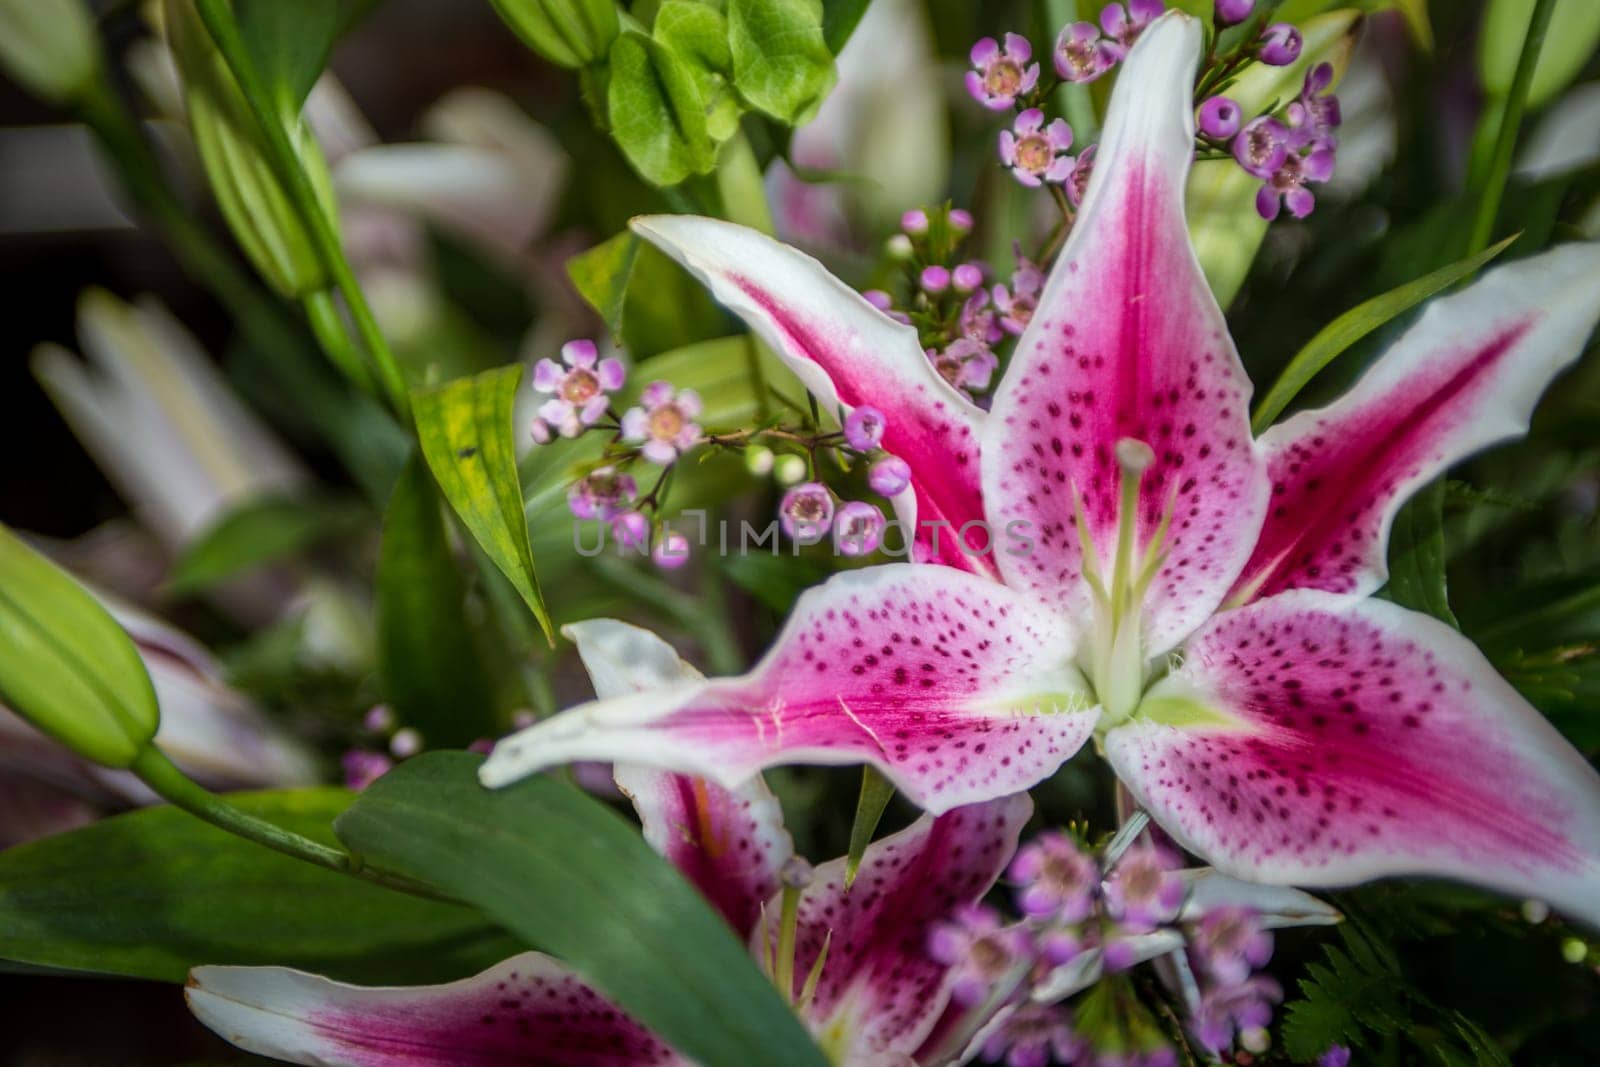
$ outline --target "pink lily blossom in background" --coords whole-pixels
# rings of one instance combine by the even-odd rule
[[[912,482],[894,501],[899,518],[918,531],[916,562],[845,572],[805,594],[766,658],[744,677],[678,683],[577,707],[500,742],[481,774],[494,787],[573,759],[643,762],[739,788],[764,767],[795,763],[876,765],[913,802],[938,815],[1035,786],[1092,739],[1134,797],[1177,842],[1228,874],[1273,883],[1335,887],[1393,874],[1450,877],[1537,899],[1600,923],[1600,775],[1450,626],[1371,596],[1385,583],[1388,528],[1404,500],[1463,457],[1521,432],[1540,393],[1577,356],[1600,314],[1600,245],[1568,245],[1495,271],[1464,292],[1439,300],[1339,399],[1252,437],[1247,414],[1251,386],[1187,238],[1182,196],[1194,146],[1193,81],[1202,43],[1201,24],[1177,12],[1153,21],[1131,48],[1114,94],[1081,210],[986,414],[943,380],[923,356],[915,337],[805,255],[730,223],[684,216],[637,219],[635,230],[677,258],[773,347],[829,412],[871,403],[886,416],[882,447],[907,462]],[[1027,551],[1013,551],[1002,530],[1026,534]]]

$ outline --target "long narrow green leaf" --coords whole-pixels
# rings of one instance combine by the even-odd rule
[[[75,831],[0,852],[0,958],[33,966],[180,982],[199,964],[288,965],[351,981],[423,984],[471,975],[524,947],[471,910],[418,899],[286,857],[224,832],[172,807],[159,807],[118,816]],[[331,821],[352,799],[345,790],[312,789],[233,796],[233,803],[280,826],[332,844]]]
[[[866,849],[870,843],[884,811],[894,794],[894,788],[883,775],[869,765],[862,769],[862,778],[857,808],[851,830],[845,873],[846,889],[853,883]]]
[[[563,960],[684,1055],[707,1067],[823,1067],[827,1063],[743,946],[688,882],[647,846],[638,831],[598,801],[552,778],[536,777],[508,789],[488,791],[477,783],[478,758],[462,753],[437,752],[406,761],[374,785],[334,824],[341,839],[353,850],[430,883],[471,904],[518,936]]]
[[[540,591],[530,544],[513,442],[512,419],[516,394],[523,372],[521,366],[509,366],[413,393],[413,415],[424,456],[448,503],[485,552],[511,582],[539,622],[549,640],[554,643],[554,628]]]
[[[432,747],[462,747],[495,733],[492,702],[483,663],[465,609],[466,586],[452,551],[436,488],[420,457],[414,457],[399,480],[385,518],[377,578],[379,664],[386,697],[404,723],[419,730]]]
[[[1397,514],[1391,529],[1388,549],[1390,576],[1383,595],[1395,602],[1430,615],[1459,629],[1459,625],[1448,603],[1442,512],[1445,484],[1441,478],[1416,494]]]
[[[1364,302],[1333,320],[1299,351],[1259,403],[1252,419],[1252,428],[1258,435],[1270,426],[1308,383],[1335,359],[1364,337],[1425,300],[1473,274],[1502,253],[1520,235],[1512,235],[1494,246]]]

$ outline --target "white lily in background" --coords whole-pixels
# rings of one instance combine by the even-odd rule
[[[220,665],[203,647],[184,633],[98,590],[96,595],[133,640],[150,675],[163,714],[155,742],[188,774],[216,790],[283,788],[313,784],[318,780],[316,762],[308,749],[264,718],[247,699],[224,682]],[[116,809],[159,802],[157,797],[131,773],[99,767],[79,759],[0,706],[0,795],[9,801],[0,805],[0,848],[81,825]]]
[[[806,245],[848,246],[852,208],[859,210],[872,233],[893,224],[904,211],[942,199],[949,170],[949,123],[939,66],[923,6],[915,0],[880,0],[870,5],[837,60],[838,81],[813,120],[793,133],[790,156],[799,167],[845,175],[844,181],[819,184],[802,181],[780,160],[766,174],[776,228],[783,239]]]
[[[1130,52],[1112,97],[1099,154],[1078,218],[987,414],[948,386],[923,356],[913,330],[893,322],[808,257],[739,226],[681,215],[641,219],[636,228],[678,258],[781,355],[828,411],[871,403],[885,414],[884,446],[913,470],[897,511],[916,526],[919,562],[844,572],[802,596],[770,652],[749,674],[577,707],[499,742],[480,775],[492,787],[571,759],[639,760],[733,786],[779,763],[871,764],[932,813],[1027,789],[1045,779],[1092,737],[1132,795],[1179,844],[1231,876],[1278,884],[1337,887],[1395,874],[1449,877],[1540,900],[1600,924],[1600,774],[1451,627],[1372,596],[1385,582],[1388,529],[1405,499],[1465,456],[1522,432],[1541,392],[1581,351],[1600,313],[1600,245],[1568,245],[1491,272],[1469,289],[1435,302],[1343,398],[1251,436],[1248,379],[1187,238],[1182,193],[1194,152],[1193,82],[1203,37],[1197,20],[1172,12],[1150,25]]]
[[[78,331],[86,360],[57,345],[41,345],[33,355],[33,370],[77,436],[139,518],[174,556],[226,513],[245,502],[265,496],[292,492],[307,482],[306,472],[284,445],[239,400],[192,335],[160,304],[149,297],[130,305],[101,290],[90,289],[79,298]]]

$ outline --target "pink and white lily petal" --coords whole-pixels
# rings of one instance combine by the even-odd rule
[[[1257,546],[1229,599],[1237,604],[1292,588],[1313,588],[1362,597],[1377,590],[1387,578],[1386,553],[1390,525],[1405,499],[1461,459],[1496,442],[1525,433],[1535,403],[1553,378],[1578,357],[1600,314],[1600,243],[1567,245],[1493,271],[1465,291],[1433,302],[1419,320],[1346,395],[1327,407],[1295,415],[1263,435],[1272,486],[1271,506]]]
[[[185,993],[190,1009],[201,1022],[234,1045],[254,1054],[321,1067],[495,1067],[514,1063],[556,1067],[662,1067],[687,1063],[667,1046],[550,957],[531,952],[516,956],[477,976],[450,984],[407,988],[363,988],[284,968],[203,966],[192,971]]]
[[[1243,908],[1253,912],[1264,929],[1338,924],[1344,916],[1336,909],[1308,893],[1287,886],[1263,884],[1234,878],[1208,867],[1186,869],[1181,872],[1187,892],[1178,922],[1196,921],[1209,911],[1221,907]]]
[[[927,953],[930,930],[959,907],[976,903],[993,885],[1015,852],[1019,833],[1033,810],[1025,794],[953,809],[938,817],[925,815],[908,828],[868,846],[855,881],[845,890],[845,859],[838,859],[819,867],[799,903],[795,961],[796,983],[803,982],[827,944],[827,954],[813,998],[806,1010],[808,1024],[833,1063],[855,1064],[886,1053],[914,1053],[935,1025],[949,998],[952,971]],[[755,951],[759,954],[763,934],[757,933]]]
[[[1448,877],[1543,901],[1594,924],[1600,919],[1600,776],[1456,631],[1426,616],[1377,600],[1357,602],[1319,591],[1297,589],[1218,616],[1189,642],[1182,665],[1147,694],[1140,717],[1107,733],[1105,751],[1124,784],[1171,836],[1224,872],[1262,882],[1339,887],[1393,874]]]
[[[761,913],[761,906],[780,888],[779,871],[794,852],[778,801],[758,775],[733,791],[700,779],[633,764],[618,764],[613,772],[617,786],[632,802],[640,818],[645,839],[688,878],[742,939],[748,937]],[[664,685],[703,678],[666,642],[648,631],[615,620],[598,619],[567,625],[562,632],[575,643],[601,699],[655,690]]]
[[[826,411],[851,410],[867,402],[883,411],[888,420],[881,447],[907,461],[913,472],[911,489],[894,499],[898,519],[917,534],[918,558],[992,576],[993,556],[960,549],[952,532],[982,519],[977,432],[985,414],[941,377],[926,358],[914,329],[890,319],[811,257],[745,227],[709,218],[653,215],[633,220],[633,229],[679,261],[772,347]],[[980,551],[987,542],[975,526],[965,534]],[[927,528],[926,523],[950,524],[935,541],[939,528]]]
[[[1074,494],[1078,496],[1105,572],[1113,556],[1120,513],[1117,441],[1132,438],[1150,446],[1156,458],[1141,482],[1136,530],[1141,545],[1149,541],[1173,508],[1166,558],[1145,599],[1145,638],[1154,655],[1172,647],[1216,608],[1249,554],[1267,502],[1264,466],[1251,438],[1246,411],[1251,387],[1188,239],[1182,198],[1193,151],[1192,85],[1201,42],[1200,23],[1176,12],[1152,24],[1133,47],[1113,98],[1079,220],[1052,273],[985,425],[982,442],[983,490],[991,526],[1025,522],[1036,544],[1032,553],[997,560],[1008,584],[1059,601],[1081,619],[1091,603],[1075,521]]]
[[[922,809],[935,813],[1029,788],[1055,771],[1091,735],[1097,716],[1072,659],[1077,637],[1059,615],[1021,593],[951,568],[886,565],[840,574],[802,596],[774,646],[754,670],[740,677],[685,683],[577,707],[501,741],[479,772],[484,785],[500,787],[547,767],[585,758],[637,762],[706,778],[734,789],[764,768],[785,763],[873,764]]]

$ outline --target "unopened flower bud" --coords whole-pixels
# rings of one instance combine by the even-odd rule
[[[901,217],[901,228],[905,234],[915,237],[924,235],[928,232],[930,223],[926,212],[920,209],[913,209],[905,212]]]
[[[390,742],[390,753],[397,758],[405,759],[418,754],[423,750],[424,744],[422,735],[415,728],[407,727],[401,729],[394,734]]]
[[[919,277],[919,283],[922,290],[930,294],[938,294],[944,292],[949,286],[951,278],[949,270],[941,266],[932,265],[924,268]]]
[[[779,873],[779,881],[787,889],[804,889],[810,886],[814,878],[814,868],[809,862],[799,856],[791,856],[781,867]]]
[[[914,254],[914,248],[910,239],[904,234],[895,234],[886,241],[886,252],[891,259],[900,261],[909,260]]]
[[[873,491],[885,497],[892,497],[905,490],[911,479],[911,471],[909,465],[898,456],[886,456],[873,464],[868,473],[868,481]]]
[[[972,231],[974,223],[971,213],[963,209],[956,208],[951,210],[948,217],[950,227],[957,235],[964,235]]]
[[[874,289],[863,292],[863,296],[869,304],[881,311],[889,311],[893,305],[892,295],[883,290]]]
[[[843,431],[847,443],[859,452],[868,452],[878,447],[883,437],[886,426],[886,418],[880,410],[870,405],[863,405],[854,409],[844,422]]]
[[[1228,140],[1238,133],[1241,125],[1241,109],[1234,101],[1224,96],[1213,96],[1206,100],[1199,109],[1198,124],[1201,132],[1207,136],[1219,140]]]
[[[804,459],[798,455],[786,454],[777,458],[773,467],[773,473],[776,481],[781,485],[793,485],[805,477],[808,469]]]
[[[615,0],[490,0],[493,6],[503,19],[531,49],[557,65],[571,69],[587,66],[603,59],[621,30]]]
[[[769,475],[773,470],[775,459],[774,453],[770,449],[763,446],[754,446],[747,451],[745,455],[746,468],[752,474],[759,477]]]
[[[296,299],[327,289],[331,280],[298,206],[279,181],[257,119],[190,0],[165,0],[164,22],[169,45],[183,80],[192,134],[219,208],[246,257],[269,284],[283,296]],[[287,131],[299,163],[316,194],[316,207],[324,213],[331,228],[336,229],[336,206],[327,164],[306,123],[296,116]]]
[[[62,105],[79,97],[93,85],[100,68],[100,51],[93,24],[85,0],[0,0],[0,68],[26,89],[51,102]]]
[[[1214,11],[1216,21],[1219,25],[1226,26],[1234,25],[1242,22],[1249,17],[1254,8],[1255,0],[1216,0]]]
[[[1260,45],[1259,57],[1262,62],[1272,66],[1287,66],[1292,64],[1299,58],[1303,45],[1303,39],[1299,30],[1287,23],[1274,23],[1266,28],[1263,32]]]
[[[950,277],[956,290],[962,294],[969,294],[975,291],[983,285],[984,277],[982,267],[974,263],[965,263],[956,267]]]
[[[675,570],[687,563],[690,555],[690,544],[687,537],[683,533],[665,530],[652,551],[652,560],[658,568],[666,570]]]

